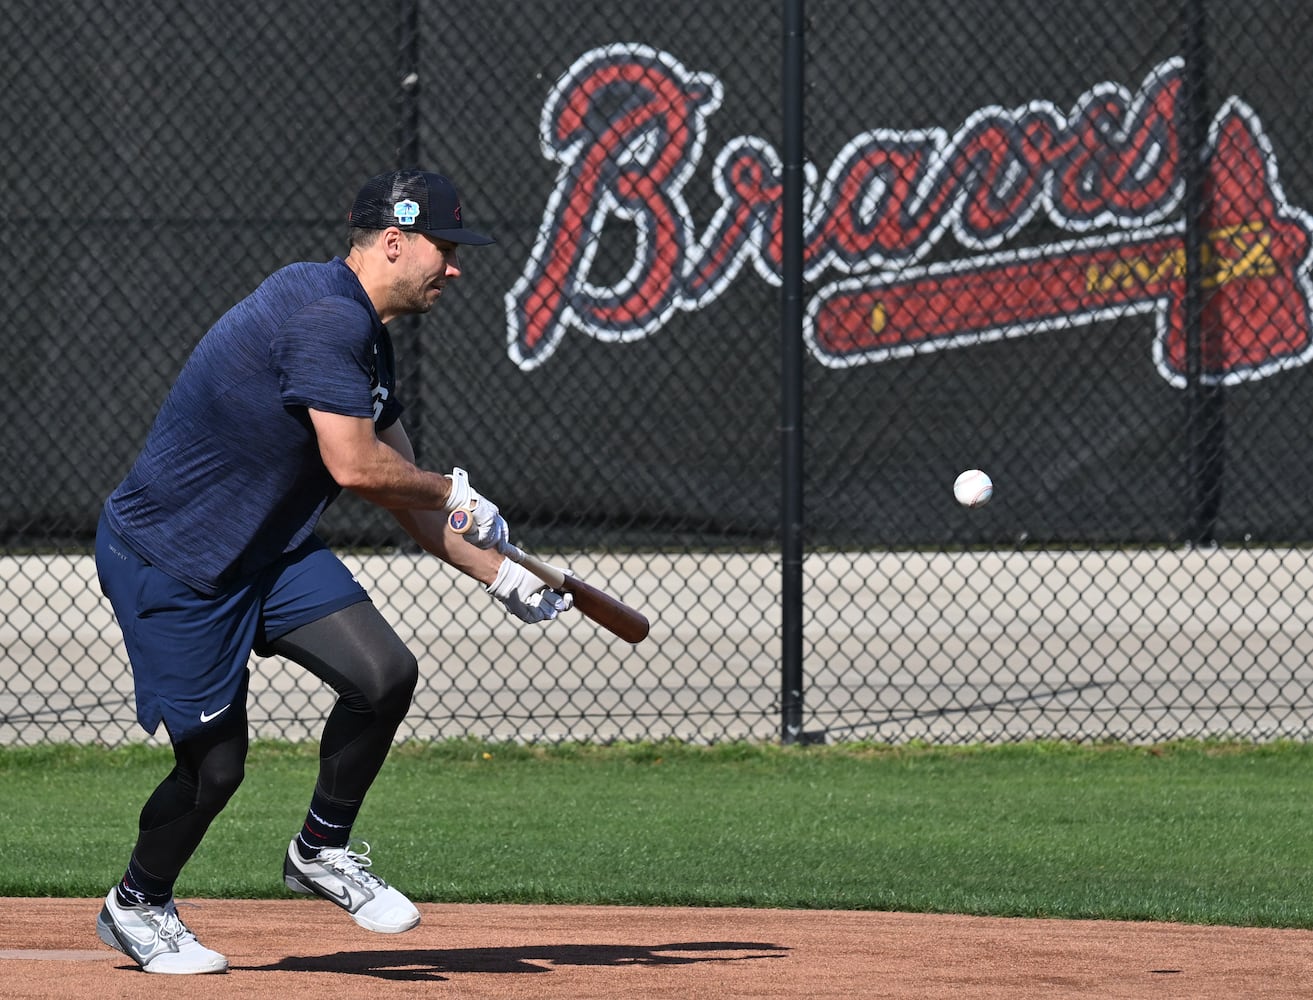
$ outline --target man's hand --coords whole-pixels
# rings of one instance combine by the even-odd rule
[[[531,624],[553,619],[573,605],[572,595],[558,593],[523,567],[507,558],[501,566],[494,582],[487,588],[487,592],[503,603],[509,612],[525,622]]]
[[[467,473],[457,466],[447,477],[452,483],[451,491],[444,508],[448,512],[463,508],[470,511],[473,527],[465,537],[472,544],[483,549],[497,549],[508,540],[509,531],[507,523],[501,516],[497,505],[479,494],[470,486]]]

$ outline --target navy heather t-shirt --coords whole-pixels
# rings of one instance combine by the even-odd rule
[[[108,522],[142,557],[173,577],[206,594],[214,594],[232,580],[258,571],[308,539],[323,511],[341,492],[323,464],[307,408],[372,419],[379,430],[394,423],[402,410],[395,398],[392,343],[356,276],[339,257],[327,263],[296,263],[280,269],[220,318],[199,342],[167,397],[132,468],[106,502]]]

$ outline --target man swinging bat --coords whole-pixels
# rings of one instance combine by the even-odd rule
[[[302,828],[288,846],[282,873],[288,889],[329,899],[369,931],[394,934],[414,927],[421,917],[408,898],[372,871],[368,845],[352,842],[353,825],[412,700],[418,663],[343,564],[313,532],[322,513],[344,488],[390,511],[418,545],[478,582],[526,624],[551,620],[572,602],[501,552],[509,532],[496,504],[478,494],[459,467],[444,475],[419,468],[401,421],[387,323],[400,316],[427,313],[461,273],[460,248],[494,241],[463,226],[457,192],[447,177],[410,169],[367,180],[352,206],[347,257],[282,267],[219,319],[200,341],[169,393],[133,466],[105,503],[95,545],[99,579],[119,622],[133,670],[137,718],[148,733],[166,725],[176,764],[145,803],[124,876],[106,896],[96,924],[100,939],[152,973],[213,973],[227,970],[225,956],[202,945],[177,914],[174,882],[243,778],[248,739],[246,699],[249,655],[279,654],[329,683],[339,696],[323,727],[319,772]],[[457,508],[472,512],[473,525],[464,537],[450,530],[446,518]]]

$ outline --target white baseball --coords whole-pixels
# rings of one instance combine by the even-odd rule
[[[959,504],[969,508],[978,508],[988,503],[992,497],[994,488],[991,478],[984,472],[978,469],[971,469],[963,472],[957,477],[953,485],[954,495]]]

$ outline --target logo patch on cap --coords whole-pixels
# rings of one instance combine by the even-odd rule
[[[409,226],[414,224],[420,214],[420,207],[414,200],[407,199],[394,203],[393,209],[394,214],[400,224],[404,226]]]

